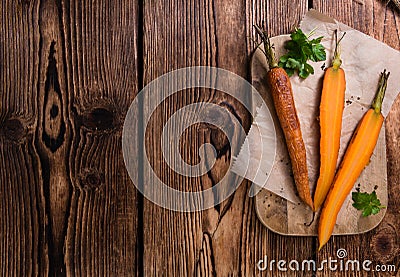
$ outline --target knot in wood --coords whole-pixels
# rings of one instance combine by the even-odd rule
[[[59,109],[57,105],[53,104],[50,110],[50,118],[54,119],[55,118],[57,117],[59,113]]]
[[[2,125],[1,132],[7,140],[17,143],[21,142],[26,136],[27,132],[26,128],[25,128],[23,123],[18,119],[14,118],[15,119],[8,119],[4,121]]]
[[[116,118],[115,110],[114,112],[113,110],[103,107],[97,107],[88,112],[84,114],[82,124],[87,128],[94,131],[109,131],[114,129],[119,126],[118,125]]]
[[[89,190],[97,190],[100,186],[104,184],[104,175],[93,169],[87,169],[83,171],[80,177],[80,182],[82,189]]]
[[[225,101],[218,104],[224,109],[208,109],[202,112],[206,114],[205,116],[211,123],[205,124],[210,131],[210,141],[217,151],[219,157],[227,152],[230,148],[230,141],[228,141],[232,138],[235,128],[235,124],[231,117],[235,117],[239,122],[239,124],[242,124],[241,120],[236,111],[235,107],[229,103]],[[219,127],[223,125],[224,131]]]
[[[381,229],[372,237],[370,245],[373,254],[375,258],[381,262],[388,262],[392,261],[398,252],[397,237],[396,232],[393,227],[388,225],[388,226]]]

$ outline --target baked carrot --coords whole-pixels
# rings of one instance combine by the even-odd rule
[[[345,74],[344,70],[340,67],[342,63],[340,56],[339,44],[344,35],[339,41],[337,38],[337,31],[335,31],[336,44],[333,61],[331,67],[327,68],[324,75],[322,92],[320,106],[320,116],[319,120],[320,126],[320,170],[316,188],[314,195],[314,210],[317,211],[325,199],[333,180],[335,174],[339,150],[342,124],[342,117],[344,106],[345,91],[346,87]]]
[[[303,141],[302,134],[300,127],[300,123],[298,118],[293,95],[291,83],[289,77],[284,69],[278,66],[268,35],[258,27],[254,26],[264,43],[264,54],[266,55],[269,65],[269,70],[267,73],[267,81],[269,85],[277,115],[284,134],[285,139],[290,158],[295,184],[300,198],[309,206],[313,209],[313,204],[309,187],[308,170],[307,166],[305,145]]]
[[[344,157],[336,174],[331,188],[325,201],[320,217],[318,229],[319,246],[319,250],[327,243],[333,231],[337,218],[337,216],[347,196],[353,188],[354,184],[361,173],[368,163],[376,145],[384,119],[381,113],[381,107],[387,85],[387,80],[390,74],[383,71],[381,75],[377,92],[370,109],[364,115],[353,134],[352,138],[345,153]]]

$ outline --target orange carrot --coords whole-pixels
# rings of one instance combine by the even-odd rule
[[[318,210],[325,199],[333,180],[335,174],[339,150],[341,133],[342,117],[344,106],[344,101],[346,85],[344,70],[340,67],[342,63],[340,57],[339,44],[344,35],[342,37],[338,42],[337,38],[337,34],[335,30],[336,46],[332,66],[327,69],[324,75],[323,86],[320,107],[320,131],[321,135],[320,142],[320,170],[319,177],[314,195],[314,211]]]
[[[332,186],[325,201],[321,214],[318,228],[319,250],[327,243],[333,231],[338,214],[347,196],[352,189],[357,179],[365,167],[368,163],[376,145],[384,119],[381,113],[381,107],[387,85],[387,80],[390,74],[385,71],[381,74],[378,90],[370,109],[366,112],[356,128],[337,173]]]
[[[305,145],[303,140],[294,100],[291,83],[289,77],[284,69],[279,67],[278,66],[268,35],[259,28],[255,26],[264,43],[265,48],[264,53],[267,57],[269,65],[269,70],[267,74],[267,81],[269,85],[277,115],[284,134],[286,143],[290,158],[295,184],[300,198],[309,206],[313,209],[313,204],[309,187],[308,171],[307,166]]]

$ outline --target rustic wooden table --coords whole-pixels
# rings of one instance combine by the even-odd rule
[[[386,0],[295,0],[252,0],[248,1],[230,0],[149,1],[129,0],[120,1],[2,0],[0,4],[0,160],[0,272],[2,276],[101,276],[105,275],[126,276],[285,276],[289,273],[277,270],[261,272],[257,269],[257,261],[267,255],[269,259],[334,259],[339,248],[346,248],[349,258],[361,260],[371,259],[375,264],[394,264],[399,269],[400,192],[400,98],[396,101],[386,121],[389,193],[389,205],[383,222],[374,230],[362,235],[334,237],[321,252],[316,253],[317,239],[312,237],[285,237],[271,232],[258,221],[254,208],[254,199],[247,196],[250,183],[244,182],[230,198],[214,208],[194,213],[180,213],[162,209],[144,198],[134,187],[124,167],[121,146],[121,133],[124,116],[131,102],[142,87],[162,74],[185,66],[210,65],[230,70],[248,79],[250,55],[254,49],[252,24],[263,22],[271,36],[287,33],[298,24],[308,9],[316,9],[400,50],[400,14],[392,3],[387,5]],[[159,140],[164,121],[179,108],[194,102],[205,101],[221,105],[234,114],[248,129],[251,121],[248,113],[233,99],[219,92],[206,90],[186,90],[174,96],[158,109],[149,126],[148,152],[157,175],[175,188],[200,190],[211,186],[221,179],[229,165],[231,150],[225,136],[211,125],[202,125],[188,130],[182,138],[186,143],[181,155],[190,163],[198,162],[198,147],[206,142],[212,143],[219,153],[214,169],[204,176],[190,180],[171,172],[161,158]],[[336,276],[366,276],[367,272],[344,272],[336,272]],[[313,273],[318,276],[333,276],[326,268]],[[294,276],[312,276],[312,271],[290,273]],[[368,272],[373,276],[381,275],[376,272]]]

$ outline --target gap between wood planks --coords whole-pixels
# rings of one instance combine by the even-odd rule
[[[144,6],[143,1],[137,1],[138,5],[138,26],[137,49],[137,57],[138,79],[138,93],[144,88],[144,21]],[[137,193],[137,206],[138,224],[137,233],[137,257],[138,265],[137,263],[138,276],[144,276],[144,197],[141,193]],[[144,160],[143,141],[139,140],[140,145],[138,145],[139,152],[138,163],[139,168],[138,169],[139,174],[138,175],[139,184],[144,184],[144,173],[143,164]],[[143,116],[144,112],[143,104],[139,104],[139,120],[138,129],[140,134],[144,132]]]

